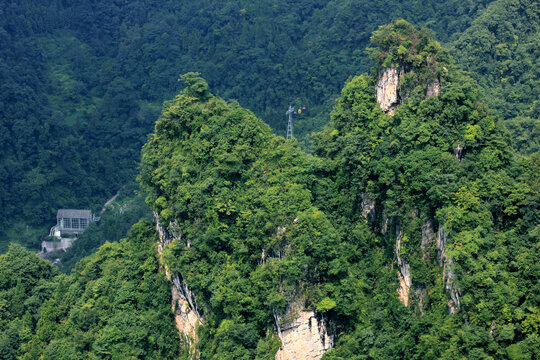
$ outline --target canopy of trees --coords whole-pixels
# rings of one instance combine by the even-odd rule
[[[452,43],[452,52],[461,66],[471,74],[486,91],[486,102],[498,115],[503,117],[512,134],[515,145],[522,153],[531,154],[539,151],[540,127],[540,11],[538,2],[519,0],[500,0],[495,2],[473,21],[471,26]]]
[[[383,113],[375,102],[376,71],[349,79],[332,113],[332,125],[314,136],[314,155],[306,154],[293,142],[271,134],[268,127],[234,102],[229,104],[209,93],[207,84],[193,72],[182,76],[188,87],[172,101],[168,102],[144,151],[140,180],[148,194],[147,204],[159,214],[161,222],[182,235],[165,251],[165,259],[171,270],[182,274],[200,304],[208,324],[201,328],[200,356],[213,359],[258,358],[272,341],[267,332],[274,327],[272,314],[281,314],[287,304],[301,297],[307,309],[316,309],[333,322],[340,343],[325,356],[329,359],[349,359],[532,358],[539,354],[538,319],[538,228],[539,218],[538,156],[523,157],[515,153],[502,121],[491,115],[482,101],[482,93],[470,77],[456,69],[446,51],[424,31],[419,31],[402,19],[373,33],[373,54],[383,68],[392,63],[403,69],[402,88],[407,95],[392,117]],[[411,266],[411,305],[407,309],[398,299],[397,255]],[[426,223],[446,235],[441,249],[433,235],[424,243],[422,230]],[[426,83],[435,79],[441,83],[440,94],[426,98]],[[364,219],[364,201],[375,202],[374,216]],[[399,254],[395,253],[397,237],[401,239]],[[451,298],[450,289],[455,289],[457,300]]]
[[[290,103],[308,108],[296,121],[295,134],[302,140],[327,123],[332,101],[349,75],[369,70],[370,62],[364,49],[373,30],[390,19],[404,17],[411,21],[426,24],[444,40],[466,29],[477,14],[490,1],[421,1],[417,0],[376,2],[368,1],[210,1],[184,2],[161,0],[140,0],[125,2],[103,0],[70,2],[51,0],[4,0],[0,13],[0,137],[3,145],[0,160],[0,252],[6,251],[8,241],[17,241],[31,247],[38,247],[38,237],[26,224],[44,234],[52,225],[57,208],[97,208],[123,185],[134,178],[140,157],[140,149],[159,114],[161,103],[179,90],[178,75],[190,71],[200,71],[215,90],[226,99],[234,98],[253,111],[280,134],[284,134],[286,124],[284,114]]]
[[[0,355],[2,359],[112,359],[142,358],[151,359],[177,359],[180,354],[180,340],[175,326],[170,304],[170,287],[163,274],[158,272],[158,265],[154,250],[155,236],[153,226],[147,222],[140,222],[133,226],[128,238],[118,243],[108,243],[102,246],[98,252],[78,263],[71,275],[58,275],[58,271],[50,264],[18,245],[12,245],[7,253],[0,257]]]
[[[0,132],[5,148],[0,159],[0,231],[5,240],[15,232],[31,246],[37,241],[18,231],[17,221],[42,226],[59,207],[98,206],[100,201],[134,176],[145,140],[138,179],[147,196],[147,204],[171,232],[181,233],[164,251],[163,260],[171,272],[180,273],[194,294],[206,324],[198,329],[200,359],[272,359],[280,344],[275,332],[275,318],[284,314],[288,304],[296,301],[329,321],[338,342],[324,359],[535,359],[540,357],[540,200],[537,86],[538,4],[528,0],[395,2],[319,1],[304,2],[142,1],[114,2],[8,1],[0,11]],[[66,275],[17,244],[0,257],[0,357],[8,359],[134,358],[173,359],[186,357],[170,308],[170,287],[156,261],[154,227],[144,220],[134,225],[126,240],[107,242],[124,236],[126,225],[149,212],[138,202],[124,222],[113,216],[82,238],[64,267],[74,271]],[[381,111],[374,97],[379,71],[395,64],[400,70],[401,103],[392,117]],[[307,116],[298,121],[300,140],[280,138],[288,103],[307,105]],[[399,262],[409,263],[412,282],[408,308],[397,297]],[[179,90],[178,75],[186,87],[163,107],[152,134],[147,138],[164,98]],[[398,15],[429,26],[421,31],[403,19],[377,27]],[[428,83],[438,81],[441,93],[426,97]],[[431,37],[433,31],[452,46],[448,51]],[[73,265],[74,261],[103,243],[96,253]],[[331,121],[325,128],[326,116],[332,104]],[[331,99],[346,82],[335,104]]]

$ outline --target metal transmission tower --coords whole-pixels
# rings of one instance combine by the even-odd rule
[[[293,118],[294,108],[290,105],[288,110],[286,113],[287,116],[288,114],[288,122],[286,139],[291,139],[293,136]]]

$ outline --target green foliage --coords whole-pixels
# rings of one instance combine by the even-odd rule
[[[459,65],[470,73],[486,91],[486,102],[492,110],[504,118],[515,140],[514,144],[522,153],[530,154],[538,150],[538,137],[539,117],[537,101],[540,95],[540,83],[538,74],[540,51],[540,20],[538,3],[534,1],[510,0],[499,0],[494,2],[453,42],[451,51]]]
[[[274,334],[275,316],[284,315],[293,300],[327,318],[338,341],[324,359],[533,359],[539,357],[540,156],[516,156],[503,123],[483,105],[483,94],[469,75],[455,69],[449,56],[425,29],[419,31],[405,20],[398,20],[372,34],[378,65],[402,68],[402,102],[391,118],[380,110],[374,99],[375,74],[350,77],[335,104],[330,127],[313,136],[313,155],[302,152],[298,142],[273,135],[270,127],[235,101],[226,101],[210,93],[208,83],[193,71],[180,77],[188,87],[166,104],[144,149],[139,180],[147,194],[147,203],[176,239],[162,253],[166,265],[190,286],[205,321],[198,334],[201,359],[273,359],[281,341]],[[117,4],[98,3],[57,4],[44,9],[53,25],[57,10],[77,15],[58,29],[46,23],[34,26],[36,32],[55,36],[35,39],[24,20],[24,49],[42,44],[49,68],[28,72],[29,88],[19,88],[11,70],[0,68],[10,76],[1,93],[3,126],[19,133],[18,137],[3,136],[6,149],[0,170],[7,180],[0,196],[4,218],[17,212],[17,194],[30,194],[20,217],[37,216],[36,224],[53,214],[49,204],[93,203],[131,173],[158,102],[177,89],[177,70],[198,68],[226,98],[237,97],[277,128],[283,114],[280,109],[292,99],[324,110],[328,105],[315,103],[334,94],[347,75],[369,64],[358,50],[367,43],[370,31],[406,6],[392,2],[376,5],[351,1],[301,4],[292,11],[287,3],[234,3],[161,4],[132,2],[128,13]],[[155,260],[153,225],[142,221],[119,243],[104,243],[97,253],[79,262],[70,275],[61,275],[51,266],[16,244],[0,257],[0,357],[9,359],[146,358],[172,359],[183,356],[170,307],[170,288]],[[520,51],[519,38],[495,44],[483,42],[504,64],[515,50],[521,56],[510,73],[525,79],[512,81],[511,98],[520,120],[509,122],[523,153],[535,153],[534,131],[538,105],[519,94],[535,82],[528,67],[536,26],[532,26]],[[465,44],[467,36],[478,41],[477,31],[493,31],[508,16],[524,16],[535,25],[534,3],[502,0],[494,2],[455,44]],[[438,14],[471,17],[482,5],[410,2],[422,15],[409,14],[439,31],[465,28],[470,19],[429,23]],[[112,216],[82,237],[76,257],[100,243],[123,236],[122,221]],[[397,255],[410,266],[412,282],[408,309],[398,299]],[[7,64],[16,65],[15,45],[6,40],[3,30],[0,39],[9,51],[2,52]],[[13,4],[0,14],[3,25],[25,11]],[[441,93],[426,99],[426,83],[440,81]],[[31,95],[46,85],[53,89],[48,99]],[[317,122],[299,129],[305,133],[322,125]],[[104,174],[85,186],[89,174]],[[435,234],[426,240],[428,223]],[[82,103],[73,94],[88,94]],[[457,312],[449,316],[448,304]],[[395,243],[401,237],[399,255]]]
[[[336,307],[336,305],[337,305],[335,301],[327,297],[326,297],[320,301],[317,305],[317,310],[324,313],[329,311]]]
[[[481,92],[471,78],[452,67],[451,60],[426,31],[417,31],[402,19],[374,33],[375,54],[384,54],[381,65],[391,56],[405,69],[407,95],[392,117],[382,113],[374,99],[375,74],[357,76],[348,80],[332,113],[333,126],[314,136],[315,156],[304,154],[294,142],[273,136],[264,124],[234,102],[228,103],[210,95],[200,98],[190,87],[165,106],[154,133],[144,148],[140,180],[148,195],[147,202],[173,234],[182,232],[163,253],[170,270],[181,274],[194,293],[208,323],[199,330],[202,358],[253,358],[272,327],[273,315],[284,313],[289,303],[303,297],[306,306],[330,318],[340,341],[325,357],[331,359],[396,358],[489,358],[535,354],[532,336],[537,326],[538,269],[537,264],[538,206],[537,156],[522,158],[514,156],[505,127],[482,104]],[[395,244],[397,235],[401,236],[400,258],[409,264],[412,281],[410,310],[402,306],[396,295]],[[449,291],[456,291],[461,303],[456,315],[448,316]],[[426,98],[425,86],[435,76],[441,84],[440,94]],[[436,245],[435,234],[424,240],[426,223],[442,237],[443,245]],[[367,204],[375,203],[374,215],[365,215]],[[203,81],[192,77],[192,83]]]
[[[193,97],[193,89],[189,88],[166,105],[153,134],[144,148],[140,180],[148,195],[147,202],[158,214],[162,223],[181,229],[182,234],[165,252],[165,260],[171,271],[180,273],[197,297],[197,302],[202,304],[206,323],[202,330],[200,347],[202,358],[237,359],[255,357],[261,342],[272,327],[273,313],[281,313],[303,288],[314,294],[308,306],[314,307],[320,296],[315,284],[330,281],[330,260],[336,258],[338,235],[324,214],[312,205],[310,187],[312,180],[307,168],[314,159],[301,151],[296,142],[272,135],[268,126],[234,102],[229,104],[217,97]]]
[[[48,262],[39,258],[35,254],[30,252],[19,245],[12,244],[6,254],[0,256],[0,358],[5,359],[15,359],[21,354],[20,346],[31,339],[42,303],[51,295],[55,288],[53,277],[59,273],[56,268]]]
[[[102,246],[97,253],[81,261],[70,276],[60,275],[52,265],[17,245],[12,245],[5,255],[0,256],[0,287],[1,320],[0,345],[2,359],[45,359],[122,358],[177,359],[180,343],[170,307],[170,288],[164,276],[158,272],[158,264],[154,254],[154,236],[152,224],[141,222],[133,226],[127,239],[115,244],[108,243]]]
[[[324,357],[330,359],[400,358],[492,358],[508,356],[531,358],[535,352],[524,345],[529,333],[527,318],[535,324],[535,309],[528,309],[538,296],[538,288],[516,272],[516,267],[524,265],[534,282],[538,279],[536,240],[537,214],[538,186],[532,171],[538,158],[520,158],[513,155],[508,136],[501,122],[492,117],[481,103],[480,93],[472,80],[447,64],[448,72],[441,79],[441,95],[425,99],[423,71],[409,70],[413,77],[408,96],[391,117],[382,114],[374,100],[374,77],[362,76],[348,80],[332,114],[333,126],[315,137],[315,152],[326,159],[326,176],[332,178],[335,187],[334,194],[343,194],[340,201],[317,203],[323,210],[337,213],[343,225],[336,229],[346,235],[348,227],[363,216],[365,198],[376,201],[376,215],[370,219],[371,230],[377,239],[376,248],[385,254],[381,260],[388,265],[394,263],[395,239],[398,233],[402,234],[400,257],[411,266],[413,308],[420,316],[399,309],[392,317],[377,318],[377,311],[388,314],[393,305],[368,302],[395,297],[397,275],[378,273],[376,281],[396,284],[388,288],[374,287],[369,290],[367,311],[344,332],[337,347]],[[409,39],[423,38],[411,25],[403,21],[398,21],[375,32],[373,39],[378,47],[373,53],[382,55],[381,66],[389,58],[412,70],[414,55],[404,51],[412,48]],[[446,251],[453,261],[452,272],[461,297],[461,310],[451,318],[447,313],[448,296],[444,292],[444,271],[440,262],[440,249],[427,247],[421,234],[427,219],[434,225],[434,230],[444,230],[447,238]],[[369,267],[365,265],[356,271],[363,273]],[[366,254],[373,260],[375,249]],[[347,323],[345,318],[338,322],[341,326]],[[433,43],[429,37],[424,43]]]
[[[210,1],[184,2],[145,0],[114,2],[103,0],[70,2],[46,0],[40,2],[7,0],[0,13],[0,139],[2,146],[0,161],[0,251],[5,252],[9,241],[17,241],[29,247],[39,248],[38,236],[11,236],[21,228],[51,228],[57,208],[91,208],[98,211],[104,201],[135,176],[140,156],[140,149],[159,114],[161,102],[179,92],[178,74],[198,70],[224,99],[236,99],[266,121],[279,134],[285,134],[284,112],[290,103],[308,108],[295,122],[295,135],[306,142],[311,132],[325,126],[334,98],[349,75],[368,70],[371,63],[363,50],[368,43],[371,32],[390,19],[401,17],[426,25],[444,39],[465,29],[489,0],[469,2],[408,0],[403,2],[392,0],[375,3],[368,1],[303,1],[292,4],[287,1]]]
[[[208,95],[208,85],[206,81],[200,77],[200,73],[190,72],[183,75],[181,75],[179,80],[185,83],[187,86],[184,91],[187,96],[196,97],[201,99],[205,99]]]

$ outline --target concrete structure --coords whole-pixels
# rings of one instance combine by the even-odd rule
[[[92,221],[96,221],[97,220],[92,214],[90,210],[64,209],[59,209],[57,215],[57,224],[51,229],[50,234],[52,236],[60,237],[67,234],[72,235],[77,235],[83,233]]]

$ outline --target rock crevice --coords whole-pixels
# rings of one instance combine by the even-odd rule
[[[396,231],[396,242],[395,253],[398,265],[399,270],[398,272],[399,286],[397,290],[400,301],[407,307],[409,304],[409,295],[412,282],[411,276],[410,267],[409,263],[401,256],[401,251],[403,235],[402,231],[398,228]]]
[[[437,257],[439,264],[443,269],[443,281],[445,285],[445,289],[449,295],[451,299],[448,303],[448,306],[450,314],[455,314],[460,308],[460,302],[461,292],[455,281],[455,275],[453,269],[452,270],[453,259],[446,254],[446,245],[448,238],[443,224],[439,224],[436,240]]]

